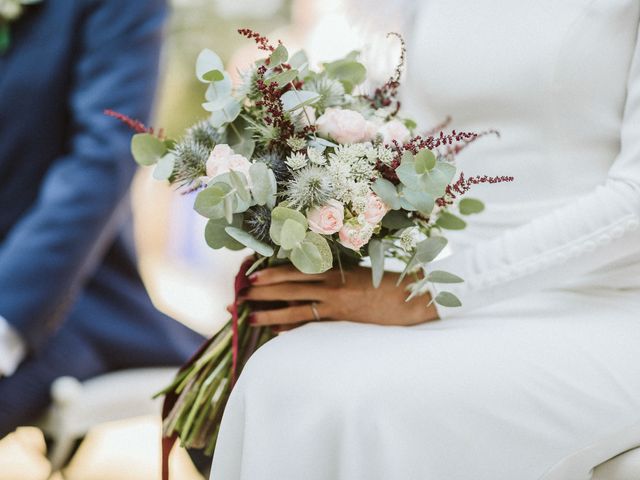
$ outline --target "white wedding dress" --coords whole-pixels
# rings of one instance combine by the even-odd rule
[[[440,309],[442,320],[413,327],[386,327],[338,322],[313,323],[284,334],[262,347],[248,363],[228,403],[213,463],[212,480],[588,480],[592,467],[640,443],[640,90],[640,49],[637,45],[640,5],[639,0],[424,0],[412,11],[404,105],[421,125],[434,125],[450,114],[457,129],[479,131],[496,127],[503,137],[481,139],[462,154],[458,164],[465,174],[514,175],[515,183],[475,188],[469,195],[487,202],[485,213],[469,218],[470,228],[453,236],[453,255],[435,262],[433,268],[451,271],[467,279],[455,292],[465,304],[461,309]]]

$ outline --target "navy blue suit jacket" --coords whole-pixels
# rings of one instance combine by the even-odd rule
[[[148,118],[156,85],[161,34],[166,8],[163,0],[48,0],[26,7],[24,15],[11,26],[12,42],[9,51],[0,57],[0,313],[19,332],[34,352],[61,326],[75,329],[124,363],[172,363],[183,360],[196,346],[201,337],[155,310],[144,289],[136,267],[131,228],[128,192],[135,166],[129,151],[131,132],[118,121],[103,114],[104,109],[114,109],[146,122]],[[164,360],[156,356],[164,351]]]

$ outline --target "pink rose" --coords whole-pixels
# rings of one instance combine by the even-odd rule
[[[404,124],[404,123],[396,119],[394,119],[384,124],[379,128],[377,133],[383,137],[383,142],[381,143],[391,145],[394,139],[396,141],[401,145],[410,139],[410,131]]]
[[[368,243],[373,233],[373,226],[367,223],[360,223],[354,220],[345,223],[339,233],[340,243],[344,246],[355,251],[359,251],[362,247]]]
[[[326,204],[320,207],[315,207],[306,212],[310,230],[316,233],[327,235],[333,234],[337,232],[343,227],[344,215],[344,208],[342,204],[335,200],[329,200]]]
[[[364,117],[358,112],[352,110],[335,108],[327,108],[324,114],[317,119],[316,124],[320,135],[328,137],[341,144],[352,144],[367,141],[372,139],[372,128]]]
[[[243,173],[248,179],[249,170],[251,163],[244,156],[237,154],[226,144],[219,144],[214,147],[206,163],[206,169],[207,177],[210,179],[228,172],[232,170],[238,172]]]
[[[364,215],[366,222],[372,225],[379,223],[389,210],[388,206],[374,193],[372,191],[368,196],[365,210]]]

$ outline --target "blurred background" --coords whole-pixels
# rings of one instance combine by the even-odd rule
[[[285,43],[292,54],[303,46],[312,62],[334,60],[362,46],[362,37],[350,25],[345,12],[344,0],[171,0],[172,14],[168,24],[164,53],[163,75],[157,99],[154,127],[164,129],[170,137],[179,137],[185,128],[207,115],[201,107],[205,86],[194,77],[196,55],[205,47],[215,50],[225,62],[228,71],[236,73],[259,56],[255,45],[237,34],[237,28],[247,27]],[[179,195],[167,186],[151,179],[151,171],[140,171],[135,180],[132,199],[135,218],[136,236],[143,277],[154,302],[159,309],[201,333],[209,335],[228,319],[225,307],[232,299],[232,279],[245,252],[211,251],[204,242],[203,233],[205,221],[192,211],[194,197]],[[137,417],[129,420],[99,425],[91,430],[64,474],[53,473],[46,458],[42,433],[37,428],[24,428],[0,441],[0,480],[111,480],[154,480],[159,478],[160,454],[160,420],[155,417]],[[183,450],[177,448],[172,457],[173,478],[184,480],[201,478]]]

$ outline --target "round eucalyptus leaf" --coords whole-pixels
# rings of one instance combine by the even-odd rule
[[[431,215],[435,204],[434,198],[429,194],[423,191],[405,188],[402,190],[402,194],[407,201],[414,207],[414,210],[416,210],[427,216]]]
[[[258,205],[265,205],[275,196],[277,187],[273,173],[265,163],[257,162],[250,166],[249,174],[251,179],[251,191],[255,200]]]
[[[224,204],[223,206],[224,199],[231,189],[227,184],[219,183],[208,187],[198,193],[195,200],[194,209],[202,216],[212,219],[217,219],[225,217]]]
[[[414,225],[414,222],[408,218],[407,213],[399,210],[391,210],[383,217],[382,222],[382,226],[389,229],[393,230],[397,230],[409,227]]]
[[[287,219],[283,224],[280,235],[280,245],[286,250],[291,250],[300,245],[305,238],[306,230],[301,224],[291,219]]]
[[[214,249],[227,248],[231,250],[240,250],[246,247],[243,244],[237,241],[226,232],[225,228],[231,225],[223,218],[208,221],[205,228],[205,240],[208,246]],[[238,228],[242,227],[243,216],[238,214],[233,216],[233,218],[231,226]]]
[[[419,263],[425,264],[434,260],[447,244],[448,242],[445,237],[437,236],[432,236],[420,242],[416,245],[416,258]]]
[[[214,128],[219,128],[226,124],[233,122],[237,118],[241,111],[241,106],[239,102],[232,98],[228,98],[224,105],[218,109],[212,112],[210,117],[210,121]]]
[[[265,81],[268,84],[274,82],[278,84],[278,87],[282,87],[293,81],[297,77],[299,72],[295,69],[290,69],[274,75],[267,78]]]
[[[175,155],[171,153],[167,153],[158,161],[154,170],[153,175],[154,179],[161,181],[168,180],[171,176],[173,172],[175,164],[176,159]]]
[[[269,67],[273,68],[287,61],[288,59],[288,51],[284,45],[280,44],[269,57]]]
[[[333,264],[333,257],[331,249],[326,239],[321,235],[314,232],[307,232],[305,240],[307,242],[313,243],[317,247],[319,252],[322,259],[321,271],[323,272],[328,270],[332,268]]]
[[[475,214],[482,212],[485,208],[483,203],[479,200],[470,198],[465,198],[460,201],[458,205],[460,213],[464,215],[468,215]]]
[[[398,210],[401,206],[400,201],[397,190],[394,184],[387,180],[383,178],[378,178],[372,185],[373,192],[377,194],[388,207],[393,210]]]
[[[224,71],[224,66],[221,59],[216,53],[209,49],[204,49],[199,54],[196,61],[196,75],[199,80],[205,84],[209,80],[205,79],[205,75],[213,70]]]
[[[314,243],[305,241],[295,248],[290,253],[290,259],[294,266],[303,273],[310,274],[315,274],[322,273],[323,269],[323,264],[322,257],[317,247]]]
[[[444,229],[453,230],[463,230],[466,226],[466,222],[460,218],[455,215],[445,211],[441,212],[436,223],[436,225]]]
[[[316,92],[301,90],[289,90],[283,94],[280,98],[285,111],[293,111],[316,102],[322,97]]]
[[[419,151],[415,158],[415,166],[416,172],[420,174],[425,173],[430,170],[434,168],[436,164],[436,158],[432,151],[426,149]]]
[[[139,165],[148,166],[156,164],[166,153],[167,149],[163,141],[162,141],[155,136],[149,133],[138,133],[133,136],[131,142],[131,152],[135,160]]]
[[[272,214],[272,219],[270,229],[270,235],[273,241],[278,245],[280,245],[280,234],[285,221],[289,219],[294,220],[302,225],[306,231],[308,224],[305,216],[301,213],[295,210],[286,207],[278,206],[273,209]]]

